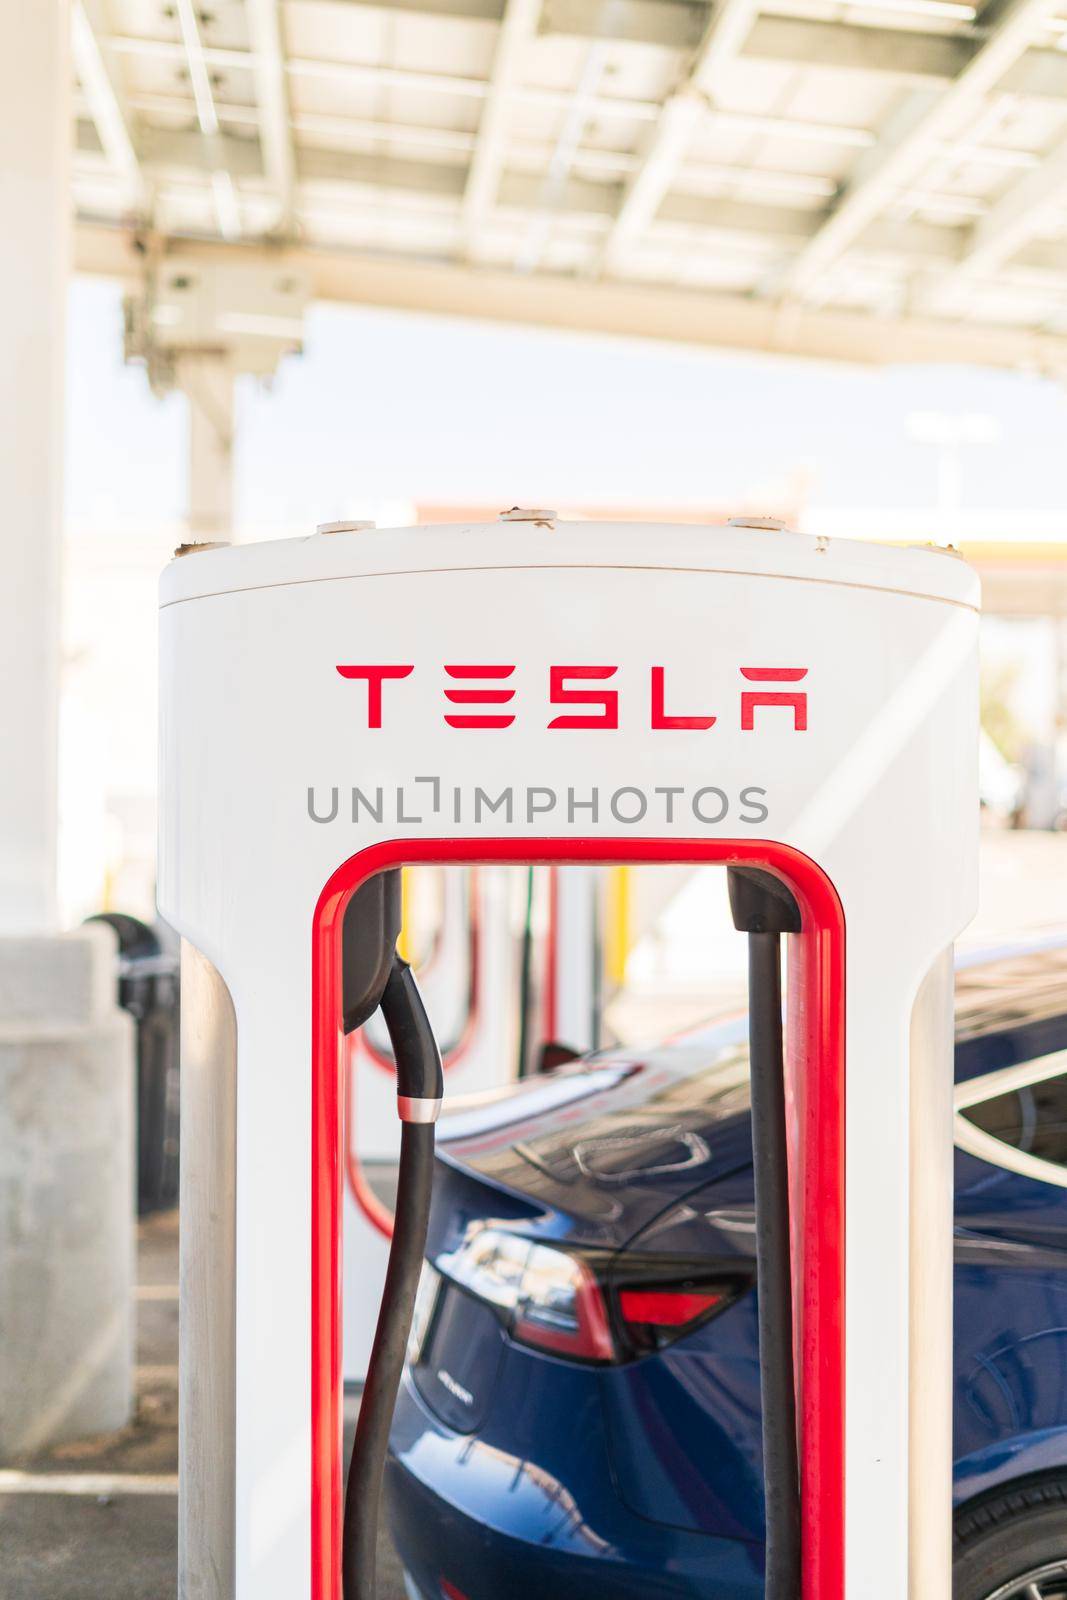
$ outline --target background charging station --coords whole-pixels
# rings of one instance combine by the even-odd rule
[[[183,1257],[183,1586],[213,1600],[332,1600],[339,1594],[343,1053],[340,1036],[340,926],[349,896],[370,873],[405,863],[704,861],[761,865],[786,880],[801,908],[802,928],[790,941],[787,1065],[794,1109],[791,1162],[805,1600],[949,1600],[951,1452],[951,943],[974,909],[977,841],[977,585],[968,567],[946,555],[731,528],[515,524],[357,533],[206,552],[173,565],[163,577],[161,910],[187,941],[187,1040],[216,1070],[193,1076],[205,1095],[235,1092],[234,1141],[185,1138],[182,1183],[221,1201]]]
[[[440,904],[429,913],[433,928],[432,947],[407,949],[438,1036],[449,1098],[501,1088],[538,1067],[542,1045],[555,1043],[568,1051],[588,1051],[599,1043],[602,956],[599,929],[604,878],[600,868],[571,866],[562,873],[555,864],[545,867],[543,931],[531,928],[533,884],[526,883],[526,924],[516,923],[516,867],[427,868],[439,881]],[[360,1384],[365,1379],[377,1314],[375,1287],[382,1288],[393,1219],[388,1193],[395,1175],[398,1139],[394,1061],[381,1017],[377,1016],[347,1037],[345,1053],[345,1111],[346,1181],[343,1225],[344,1243],[343,1369],[346,1384]],[[405,927],[412,920],[409,903],[418,894],[404,892]]]
[[[517,1043],[513,1018],[518,979],[518,947],[510,932],[509,877],[498,869],[474,869],[441,873],[441,904],[433,947],[417,965],[420,987],[438,1034],[447,1091],[452,1096],[500,1087],[515,1078]],[[391,1050],[379,1016],[346,1039],[345,1070],[344,1340],[345,1382],[361,1382],[366,1373],[392,1225],[391,1206],[375,1185],[375,1172],[391,1174],[398,1144],[395,1073]]]

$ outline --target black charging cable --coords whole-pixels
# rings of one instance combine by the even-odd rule
[[[352,896],[344,915],[341,956],[343,1029],[347,1033],[361,1027],[380,1006],[395,1056],[398,1113],[402,1124],[396,1212],[385,1283],[359,1414],[345,1497],[342,1555],[343,1600],[375,1600],[377,1532],[382,1484],[390,1429],[402,1372],[425,1250],[434,1165],[434,1129],[443,1098],[443,1075],[439,1051],[411,969],[395,952],[401,921],[400,871],[395,869],[368,879]]]
[[[801,1530],[794,1361],[788,1161],[786,1131],[782,1014],[781,933],[800,931],[800,911],[785,885],[771,875],[757,869],[729,868],[729,890],[735,926],[748,934],[750,1090],[755,1202],[758,1325],[765,1508],[765,1600],[799,1600],[801,1576]]]
[[[391,1423],[402,1374],[426,1242],[434,1165],[434,1128],[444,1092],[440,1055],[411,969],[396,956],[379,1003],[395,1056],[399,1113],[402,1123],[396,1212],[385,1283],[359,1414],[346,1489],[343,1531],[342,1580],[344,1600],[375,1600],[376,1552],[381,1491]]]

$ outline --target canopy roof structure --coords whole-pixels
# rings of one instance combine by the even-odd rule
[[[79,86],[74,175],[82,266],[113,271],[123,231],[147,223],[171,250],[289,248],[311,271],[316,293],[334,297],[853,359],[957,359],[1058,368],[1067,363],[1067,0],[995,0],[980,11],[961,0],[499,0],[75,0],[75,64]]]

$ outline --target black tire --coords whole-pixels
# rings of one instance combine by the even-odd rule
[[[961,1507],[955,1518],[953,1600],[1059,1600],[1067,1595],[1067,1474],[1053,1474],[1020,1481],[1010,1489],[991,1493]]]

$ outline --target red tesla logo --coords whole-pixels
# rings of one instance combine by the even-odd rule
[[[495,686],[511,676],[515,669],[514,665],[446,665],[444,669],[449,678],[466,682],[487,680],[493,687],[445,688],[445,698],[453,704],[475,707],[499,706],[508,704],[514,699],[515,689]],[[458,728],[506,728],[515,721],[514,713],[472,711],[464,714],[446,714],[445,721],[450,726]]]
[[[515,689],[509,682],[516,670],[515,664],[445,664],[444,719],[448,726],[459,729],[504,730],[516,722]],[[569,708],[547,721],[548,729],[619,729],[619,690],[608,685],[618,671],[617,665],[550,665],[547,706]],[[738,668],[742,680],[762,687],[741,690],[737,701],[741,731],[755,731],[757,711],[777,708],[791,713],[793,731],[808,731],[807,691],[793,687],[807,676],[807,667],[746,666]],[[650,667],[647,725],[653,730],[708,730],[719,721],[720,712],[667,710],[669,695],[665,667]],[[339,664],[336,669],[343,678],[365,681],[367,728],[382,729],[385,683],[411,677],[415,664]]]

